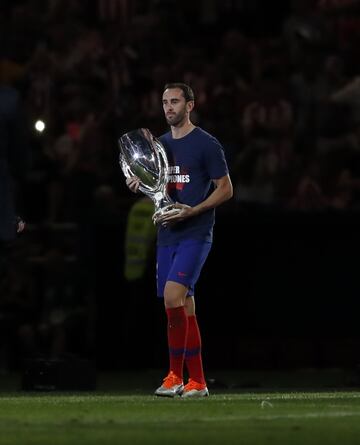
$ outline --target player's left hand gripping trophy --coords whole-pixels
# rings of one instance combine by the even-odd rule
[[[140,181],[139,190],[151,198],[155,205],[155,211],[152,218],[155,224],[159,218],[166,213],[176,214],[181,210],[176,208],[174,202],[169,196],[167,192],[167,188],[169,169],[166,153],[164,148],[158,139],[154,137],[148,129],[142,128],[128,132],[119,138],[120,156],[119,162],[125,177],[137,176]]]

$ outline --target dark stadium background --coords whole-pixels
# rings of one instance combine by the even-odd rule
[[[205,366],[209,369],[254,370],[283,370],[305,368],[357,368],[359,361],[359,254],[360,248],[359,201],[359,86],[354,82],[359,74],[358,39],[360,31],[360,9],[357,1],[216,1],[52,1],[1,1],[1,44],[0,81],[17,86],[25,102],[32,153],[32,168],[23,184],[19,184],[19,212],[28,223],[27,231],[15,242],[10,268],[31,305],[24,321],[21,307],[9,327],[3,325],[1,365],[4,372],[22,369],[24,358],[80,357],[95,361],[99,370],[166,368],[165,318],[161,304],[155,297],[155,265],[151,254],[143,278],[131,283],[124,277],[126,225],[128,213],[135,200],[126,187],[118,162],[117,137],[133,128],[147,127],[157,135],[166,130],[159,100],[164,82],[181,79],[193,85],[198,102],[194,121],[218,137],[224,145],[235,190],[234,199],[218,209],[213,249],[197,287],[197,313],[202,328]],[[247,107],[258,100],[277,102],[280,126],[244,125]],[[67,338],[57,350],[53,342],[58,333],[47,310],[51,291],[58,295],[70,322],[61,324]],[[32,126],[40,118],[47,124],[44,133],[37,133]],[[339,100],[337,94],[350,85],[353,89]],[[298,3],[309,6],[300,14],[294,9]],[[5,284],[0,299],[13,287]],[[49,330],[41,331],[43,322]]]

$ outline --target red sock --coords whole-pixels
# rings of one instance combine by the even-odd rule
[[[202,363],[201,348],[201,336],[196,317],[195,315],[191,316],[188,316],[188,333],[186,345],[185,356],[185,360],[187,368],[189,373],[189,377],[199,383],[205,384],[205,380]]]
[[[170,370],[174,372],[178,377],[183,378],[183,368],[186,342],[188,327],[188,320],[184,306],[174,308],[167,308],[166,310],[168,321],[167,331],[168,335],[168,340],[170,364]]]

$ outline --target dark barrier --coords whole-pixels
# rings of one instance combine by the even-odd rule
[[[213,252],[201,284],[201,293],[205,296],[199,300],[198,307],[203,319],[210,363],[215,366],[222,354],[228,366],[253,367],[319,366],[351,366],[358,361],[359,339],[357,318],[359,310],[359,290],[358,255],[360,244],[359,215],[333,213],[311,214],[256,211],[219,215]],[[219,327],[215,332],[211,325]]]
[[[26,361],[22,377],[21,388],[27,391],[88,391],[96,389],[96,370],[95,365],[92,361],[78,358],[70,358],[66,359],[34,359]]]
[[[355,214],[331,212],[312,214],[257,210],[247,211],[229,208],[218,212],[213,248],[196,290],[198,319],[202,326],[204,349],[207,364],[211,367],[254,368],[274,368],[310,366],[354,366],[358,360],[359,343],[358,322],[360,283],[358,269],[360,246],[360,216]],[[155,275],[154,264],[150,264],[148,273],[141,282],[129,284],[122,277],[122,232],[114,227],[116,238],[108,229],[104,240],[104,232],[100,230],[103,253],[97,258],[98,302],[99,309],[98,356],[104,367],[128,368],[135,367],[166,367],[165,319],[161,302],[155,298]],[[114,238],[121,244],[114,244]]]

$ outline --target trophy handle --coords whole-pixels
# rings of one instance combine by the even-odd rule
[[[120,165],[125,177],[128,178],[129,178],[133,175],[130,168],[125,159],[125,158],[121,152],[120,154]]]
[[[159,180],[160,186],[163,190],[162,191],[167,194],[167,185],[169,181],[169,166],[167,156],[165,150],[163,146],[158,139],[154,136],[152,136],[152,141],[156,148],[154,151],[158,155],[157,157],[158,169],[160,173],[160,177]]]

